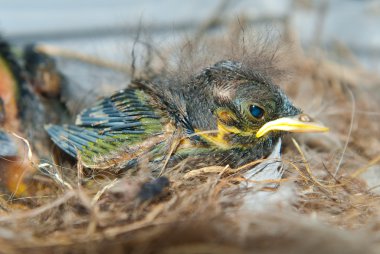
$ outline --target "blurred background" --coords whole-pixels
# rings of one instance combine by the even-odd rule
[[[244,16],[250,24],[258,26],[270,26],[280,30],[282,22],[289,22],[295,30],[304,46],[315,46],[336,52],[336,48],[345,48],[356,55],[357,62],[369,69],[380,71],[380,1],[376,0],[255,0],[225,1],[213,0],[205,1],[201,0],[185,1],[165,0],[161,1],[147,0],[138,1],[126,0],[68,0],[62,1],[40,0],[27,1],[23,0],[0,0],[0,31],[13,43],[22,44],[33,42],[45,42],[67,48],[77,50],[104,58],[125,63],[130,55],[129,47],[132,43],[140,24],[152,36],[156,43],[164,45],[184,36],[189,35],[203,24],[211,19],[214,23],[209,26],[213,31],[217,31],[222,25],[235,20]],[[127,54],[120,54],[124,50]]]

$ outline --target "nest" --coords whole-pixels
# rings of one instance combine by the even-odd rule
[[[153,77],[159,73],[180,78],[218,57],[228,57],[217,50],[228,48],[234,57],[240,58],[254,54],[257,61],[252,63],[263,68],[280,84],[297,105],[330,127],[330,133],[325,135],[297,135],[294,141],[289,137],[284,140],[283,159],[286,171],[277,190],[265,190],[260,182],[249,188],[244,187],[245,180],[239,172],[220,167],[194,169],[191,174],[183,175],[174,170],[166,174],[170,184],[164,179],[151,181],[150,173],[142,168],[137,175],[119,178],[108,172],[93,172],[88,181],[88,172],[78,166],[67,164],[58,166],[53,163],[36,165],[45,176],[40,173],[33,176],[33,183],[36,187],[35,195],[21,198],[5,198],[1,200],[0,235],[1,251],[8,253],[26,252],[31,253],[86,253],[90,252],[127,253],[252,253],[256,251],[263,253],[276,253],[285,251],[292,253],[377,253],[380,247],[379,192],[371,174],[379,176],[380,144],[376,136],[380,129],[379,102],[375,95],[379,92],[380,77],[356,65],[350,64],[341,65],[324,56],[306,52],[295,44],[296,40],[290,31],[283,35],[281,43],[276,39],[270,43],[285,46],[275,47],[274,51],[259,50],[262,45],[267,45],[271,41],[256,40],[251,45],[240,26],[229,26],[228,36],[206,36],[202,27],[194,40],[188,40],[179,47],[183,55],[174,57],[192,62],[191,66],[184,64],[181,70],[163,70],[164,62],[170,62],[173,58],[152,58],[149,64],[151,72],[143,72],[136,65],[129,69],[131,75]],[[205,45],[211,45],[216,53],[203,59]],[[173,56],[173,48],[160,50],[161,54]],[[237,50],[232,46],[242,42],[241,38],[245,38],[245,45]],[[259,60],[266,53],[270,62]],[[269,56],[283,55],[278,60]],[[245,200],[249,192],[251,203]],[[291,74],[283,79],[284,71]],[[230,38],[240,38],[235,42]]]

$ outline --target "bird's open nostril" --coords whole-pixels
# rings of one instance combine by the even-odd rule
[[[313,121],[311,117],[309,115],[305,114],[300,114],[299,116],[299,120],[303,122],[311,122]]]

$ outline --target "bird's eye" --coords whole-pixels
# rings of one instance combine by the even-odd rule
[[[258,119],[261,119],[264,115],[264,110],[260,107],[256,105],[251,105],[249,108],[249,110],[252,116]]]

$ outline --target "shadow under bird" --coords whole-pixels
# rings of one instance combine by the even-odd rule
[[[205,166],[220,165],[228,165],[234,169],[252,161],[269,155],[277,142],[285,132],[323,132],[329,130],[322,125],[312,121],[310,117],[294,106],[284,92],[262,73],[236,61],[224,60],[202,70],[197,74],[182,82],[158,81],[134,81],[129,87],[101,100],[93,107],[83,110],[77,117],[74,125],[47,125],[46,129],[54,143],[71,156],[79,159],[79,163],[88,168],[97,169],[109,169],[120,171],[135,168],[142,163],[154,172],[159,172],[165,167],[170,168],[183,161],[182,168],[189,170]]]

